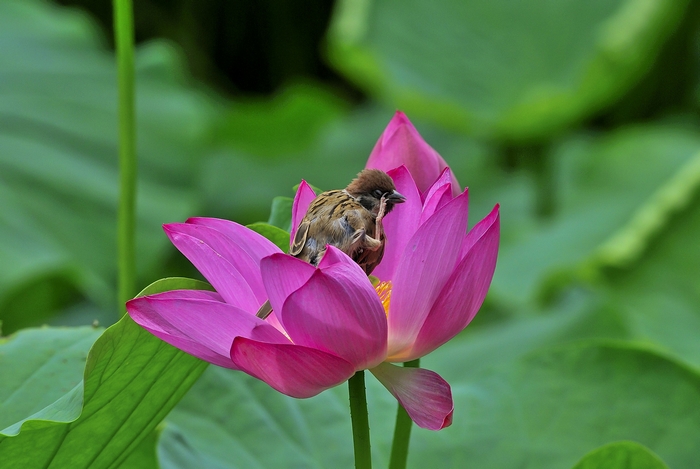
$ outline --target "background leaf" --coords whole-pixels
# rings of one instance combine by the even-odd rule
[[[263,236],[274,243],[279,248],[284,252],[289,251],[290,237],[289,233],[278,227],[265,223],[261,222],[247,225],[247,227]]]
[[[700,211],[696,195],[688,209],[671,217],[667,229],[653,237],[644,256],[628,269],[614,269],[609,271],[605,288],[609,295],[611,307],[624,317],[632,334],[641,340],[653,343],[696,367],[700,367],[700,344],[697,339],[700,328],[700,287],[696,281],[700,256],[700,246],[696,241],[700,228]]]
[[[412,463],[418,467],[448,453],[447,467],[466,460],[476,467],[490,468],[510,467],[555,468],[574,466],[581,454],[611,441],[632,439],[645,445],[674,467],[692,467],[698,464],[698,455],[693,449],[698,443],[689,434],[697,435],[696,426],[700,425],[700,416],[693,407],[700,394],[700,377],[696,371],[642,347],[620,343],[583,342],[538,351],[460,381],[465,372],[458,366],[450,365],[446,353],[436,358],[443,365],[436,368],[452,383],[456,409],[462,409],[447,435],[429,433],[414,441]],[[450,355],[460,353],[459,348],[453,346]]]
[[[97,316],[109,325],[116,318],[115,269],[117,174],[116,74],[113,56],[102,47],[102,39],[84,15],[37,2],[9,0],[0,4],[0,83],[0,188],[0,262],[4,267],[0,275],[0,308],[6,333],[23,326],[40,324],[54,308],[64,306],[81,293],[108,313]],[[140,279],[158,276],[168,244],[159,227],[164,222],[185,219],[198,206],[191,175],[199,155],[206,151],[206,134],[217,108],[202,94],[185,89],[179,79],[181,66],[172,48],[162,43],[141,48],[137,56],[137,121],[139,165],[137,257]],[[26,296],[34,296],[38,288],[54,293],[42,304],[35,303],[29,311],[11,303],[23,303]]]
[[[293,202],[293,198],[277,196],[273,199],[271,209],[270,216],[267,223],[290,233],[291,231],[291,217]]]
[[[670,216],[691,204],[693,195],[700,182],[697,160],[700,149],[700,137],[694,127],[661,124],[625,128],[600,137],[580,136],[564,142],[553,150],[552,160],[557,162],[555,216],[533,223],[532,219],[505,227],[504,231],[513,230],[506,237],[493,287],[503,298],[515,303],[529,302],[549,290],[570,284],[574,279],[591,281],[601,267],[613,265],[623,266],[639,257],[646,247],[665,226]],[[528,275],[521,275],[527,269]]]
[[[671,0],[649,3],[633,0],[601,2],[560,2],[554,5],[545,1],[516,4],[506,1],[473,1],[443,0],[430,2],[368,1],[362,2],[340,1],[330,34],[330,58],[335,66],[372,94],[414,115],[427,116],[445,126],[483,135],[510,140],[531,140],[549,136],[590,116],[628,89],[649,67],[664,41],[680,22],[688,2]]]
[[[49,405],[79,384],[82,378],[82,373],[89,349],[103,330],[89,327],[79,328],[47,328],[23,330],[12,336],[0,340],[0,368],[3,378],[0,382],[0,429],[9,426]]]
[[[633,441],[622,441],[608,444],[594,450],[589,453],[580,461],[575,465],[573,469],[667,469],[669,467],[647,448]]]

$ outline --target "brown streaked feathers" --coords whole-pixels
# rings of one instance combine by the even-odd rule
[[[289,254],[315,265],[320,261],[328,245],[332,245],[345,253],[361,266],[368,276],[383,258],[385,239],[382,223],[383,217],[391,211],[394,205],[405,201],[404,197],[396,191],[393,181],[386,173],[375,169],[365,169],[343,190],[331,190],[318,195],[311,203],[296,232]],[[265,318],[272,310],[267,301],[257,313],[258,317]]]

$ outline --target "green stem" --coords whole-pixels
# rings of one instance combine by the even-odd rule
[[[365,388],[364,371],[357,371],[355,375],[348,380],[350,408],[352,424],[355,464],[355,469],[371,469],[371,452],[368,415]]]
[[[412,426],[412,421],[403,406],[399,402],[397,412],[395,428],[389,466],[389,469],[403,469],[406,467],[408,451]],[[404,367],[411,367],[415,368],[419,367],[420,359],[415,360],[404,363]]]
[[[120,184],[117,229],[118,277],[118,298],[120,315],[124,310],[124,303],[136,294],[135,265],[135,213],[137,165],[135,140],[134,49],[133,7],[131,0],[113,0],[114,22],[118,80],[119,156]]]

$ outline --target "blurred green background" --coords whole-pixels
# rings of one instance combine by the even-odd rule
[[[497,270],[485,305],[466,333],[424,361],[452,383],[462,428],[414,435],[418,462],[447,457],[445,467],[459,467],[467,459],[476,467],[569,467],[588,451],[613,440],[633,439],[653,448],[672,467],[700,467],[685,434],[700,434],[700,215],[700,8],[697,2],[678,0],[516,1],[508,0],[364,0],[324,1],[140,0],[136,2],[138,143],[139,164],[138,267],[140,286],[169,275],[199,277],[162,234],[161,224],[198,216],[215,216],[247,223],[267,219],[273,196],[289,196],[301,178],[321,188],[343,187],[363,167],[371,149],[396,109],[402,109],[470,191],[470,226],[498,202],[502,206],[502,241]],[[33,325],[108,325],[116,321],[116,246],[117,158],[116,81],[109,2],[77,1],[1,0],[0,7],[0,311],[3,336]],[[162,464],[182,467],[255,467],[224,462],[241,455],[229,441],[213,451],[183,417],[197,407],[198,384],[174,412],[159,451]],[[590,344],[587,354],[576,348],[525,356],[530,351],[570,342]],[[207,390],[243,377],[207,370]],[[551,415],[537,406],[543,399],[576,415]],[[330,450],[319,449],[312,464],[322,468]],[[379,458],[386,458],[388,435],[378,445]],[[181,462],[183,448],[188,448],[191,466]],[[554,454],[546,442],[562,437]],[[567,441],[574,428],[590,431]],[[650,434],[636,435],[642,421]],[[390,433],[389,422],[372,424]],[[608,421],[611,405],[619,420]],[[529,422],[520,427],[514,414]],[[490,375],[489,367],[507,369]]]

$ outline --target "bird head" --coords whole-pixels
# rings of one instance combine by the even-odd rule
[[[391,177],[381,170],[373,169],[363,169],[358,175],[346,188],[347,193],[354,197],[366,208],[370,211],[376,214],[379,209],[381,198],[384,197],[386,201],[386,208],[385,213],[389,213],[396,204],[402,203],[406,200],[404,196],[397,192],[395,186]]]

